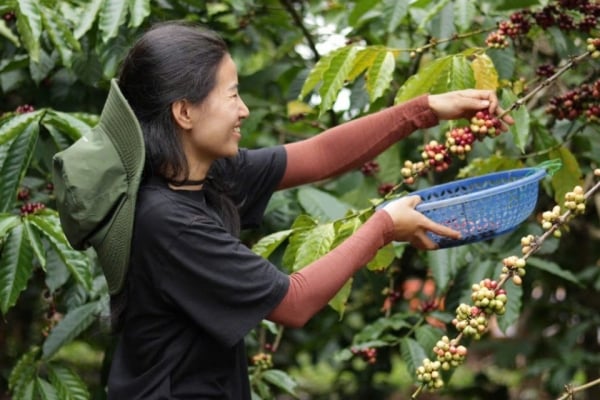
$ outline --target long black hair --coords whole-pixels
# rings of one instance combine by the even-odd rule
[[[218,68],[228,52],[227,46],[223,39],[213,31],[186,22],[169,22],[155,25],[138,39],[128,53],[122,64],[118,80],[120,89],[130,105],[139,121],[144,136],[145,154],[144,179],[157,175],[164,177],[167,181],[188,180],[189,170],[182,144],[178,127],[172,115],[171,106],[175,101],[186,100],[195,105],[201,104],[215,87]],[[223,168],[219,162],[215,162],[208,173],[207,179],[203,187],[207,200],[219,214],[226,228],[234,235],[239,235],[240,222],[238,209],[231,199],[230,194],[233,189],[222,172]],[[111,317],[114,329],[119,330],[122,315],[127,303],[127,282],[124,289],[119,295],[111,297]]]

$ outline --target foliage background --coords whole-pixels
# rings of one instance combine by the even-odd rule
[[[585,51],[586,32],[536,27],[504,49],[486,49],[485,37],[501,21],[520,8],[542,9],[549,1],[388,0],[324,1],[74,0],[5,0],[0,5],[0,87],[0,239],[0,398],[104,398],[104,385],[114,339],[107,331],[107,289],[92,252],[74,252],[63,237],[54,208],[50,169],[51,156],[87,132],[98,119],[110,81],[130,43],[152,23],[173,19],[196,21],[222,33],[239,68],[241,93],[252,113],[242,128],[244,147],[270,146],[309,137],[329,127],[422,94],[472,87],[495,88],[506,106],[542,80],[534,73],[541,64],[558,65]],[[516,232],[493,241],[425,254],[399,244],[385,249],[369,269],[356,275],[352,288],[336,298],[333,309],[325,309],[303,329],[286,331],[267,323],[248,337],[249,355],[272,354],[274,369],[253,366],[253,388],[257,396],[266,398],[288,392],[310,399],[405,399],[414,389],[413,369],[449,325],[455,306],[470,293],[470,283],[496,275],[500,259],[518,252],[521,235],[540,232],[535,214]],[[467,363],[456,371],[443,394],[422,396],[466,399],[493,398],[543,399],[556,397],[567,383],[582,383],[599,377],[598,334],[600,276],[598,266],[598,198],[593,199],[585,217],[575,221],[563,239],[548,241],[529,269],[523,287],[509,287],[509,311],[483,340],[470,344]],[[473,175],[561,158],[563,169],[543,183],[538,211],[546,210],[575,184],[588,182],[600,156],[598,126],[594,119],[557,120],[545,111],[551,96],[598,79],[598,62],[586,60],[512,114],[518,121],[510,134],[478,143],[465,162],[456,160],[445,174],[430,174],[408,190]],[[403,160],[419,160],[419,147],[432,138],[441,139],[449,124],[415,133],[377,158],[378,171],[370,175],[357,170],[336,179],[276,194],[260,231],[244,234],[250,246],[269,233],[285,231],[254,248],[288,271],[304,266],[352,231],[360,222],[358,218],[345,225],[326,223],[342,217],[348,209],[366,210],[382,185],[398,183]],[[350,352],[349,348],[378,348],[373,365]],[[25,204],[43,203],[46,207],[32,214]],[[294,222],[295,232],[310,232],[295,239],[289,229]],[[593,388],[586,393],[589,399],[600,396]],[[432,44],[431,39],[455,38]],[[393,293],[401,301],[389,302]]]

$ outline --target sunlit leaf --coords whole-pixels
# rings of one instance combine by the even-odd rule
[[[40,116],[46,111],[40,110],[34,112],[19,114],[14,116],[0,126],[0,146],[1,146],[10,141],[16,137],[20,134],[35,120],[40,118]]]
[[[374,271],[381,271],[385,269],[391,265],[395,258],[395,251],[393,246],[391,243],[378,250],[375,256],[367,265],[367,269]]]
[[[329,69],[332,58],[344,49],[339,49],[336,51],[334,51],[320,58],[316,65],[313,67],[304,83],[300,93],[299,98],[301,100],[305,97],[316,87],[318,83],[322,81],[323,77],[325,71]]]
[[[473,71],[475,82],[475,88],[479,89],[495,90],[499,87],[498,74],[491,58],[487,54],[483,53],[475,55],[471,64]],[[470,1],[464,0],[470,3]]]
[[[129,0],[129,6],[130,18],[129,27],[134,28],[140,26],[144,21],[150,14],[150,0]]]
[[[352,289],[353,282],[353,278],[350,278],[338,292],[329,302],[329,306],[337,312],[340,316],[341,319],[345,311],[345,308]]]
[[[328,223],[326,224],[319,225],[309,231],[307,231],[303,238],[303,241],[298,248],[294,262],[293,271],[297,271],[320,258],[330,251],[335,237],[335,231],[333,223]]]
[[[391,52],[387,51],[385,52],[379,52],[373,63],[369,68],[366,75],[366,87],[369,94],[370,100],[372,102],[381,97],[389,87],[392,80],[395,67],[395,57]]]
[[[28,218],[24,218],[24,224],[23,222],[24,229],[24,233],[32,248],[34,254],[43,269],[45,269],[46,263],[46,252],[40,238],[39,234],[36,230],[32,228],[29,222]]]
[[[333,195],[310,186],[302,186],[298,191],[298,201],[305,211],[313,217],[322,221],[327,221],[337,219],[343,217],[350,208],[350,206],[341,201]]]
[[[514,142],[521,152],[524,152],[530,135],[530,117],[527,109],[524,105],[511,112],[511,115],[515,121],[514,125],[510,125],[509,129],[513,137]],[[509,90],[505,89],[502,91],[501,102],[506,106],[515,102],[518,98]]]
[[[40,38],[42,31],[41,13],[38,4],[39,4],[37,0],[20,0],[16,2],[16,15],[17,27],[24,45],[27,49],[32,60],[38,63],[40,55]]]
[[[125,21],[128,9],[126,1],[120,0],[104,0],[99,16],[99,28],[102,34],[102,41],[105,43],[117,36],[119,29]]]
[[[0,19],[0,36],[4,37],[13,43],[16,47],[20,47],[20,43],[19,39],[7,25],[4,19]],[[1,67],[0,70],[1,72]]]
[[[291,230],[280,231],[266,236],[262,238],[252,247],[252,251],[257,254],[264,258],[268,258],[272,253],[276,249],[292,234],[293,230],[289,229]]]
[[[431,89],[436,85],[439,80],[443,77],[444,82],[447,82],[448,71],[452,68],[452,62],[453,56],[445,56],[431,62],[424,67],[416,74],[410,77],[402,86],[398,91],[394,102],[398,104],[414,98],[420,95],[431,92]]]
[[[551,151],[549,154],[549,159],[559,159],[562,163],[562,168],[555,173],[552,177],[552,187],[554,190],[554,199],[557,204],[564,204],[564,197],[567,192],[572,191],[575,186],[582,185],[582,172],[576,157],[569,149],[563,146],[556,150]]]
[[[343,87],[347,80],[348,75],[352,69],[355,57],[358,52],[358,48],[354,46],[349,46],[342,48],[341,52],[337,52],[330,62],[329,67],[323,74],[323,82],[319,90],[321,97],[320,113],[322,114],[327,110],[332,108],[339,92]]]
[[[284,371],[275,369],[270,369],[262,373],[262,378],[274,386],[280,389],[284,392],[293,396],[297,396],[296,389],[298,385],[294,379],[290,375]]]
[[[81,19],[77,27],[74,32],[74,36],[78,39],[82,37],[90,30],[96,20],[98,14],[105,0],[90,0],[85,3],[85,5],[81,15]]]

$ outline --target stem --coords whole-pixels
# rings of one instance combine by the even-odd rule
[[[272,351],[273,353],[276,352],[281,342],[285,328],[282,324],[279,328],[279,329],[272,345]]]
[[[514,102],[510,107],[500,114],[497,118],[502,121],[502,118],[514,110],[520,107],[524,104],[530,99],[537,93],[544,88],[548,86],[558,79],[563,73],[572,68],[578,63],[586,58],[591,55],[591,51],[587,51],[580,55],[571,58],[567,64],[560,68],[550,77],[543,81],[530,92],[528,94]]]
[[[421,393],[425,386],[425,385],[421,384],[411,396],[411,399],[416,399]]]
[[[290,0],[280,0],[280,2],[288,12],[291,16],[295,24],[299,27],[307,41],[309,48],[313,51],[315,61],[319,61],[320,57],[314,41],[311,34],[304,24],[302,18],[294,7]]]
[[[586,390],[587,389],[596,385],[600,384],[600,378],[577,387],[572,387],[568,384],[566,388],[566,393],[565,393],[560,397],[556,400],[560,400],[573,399],[574,397],[574,393]]]

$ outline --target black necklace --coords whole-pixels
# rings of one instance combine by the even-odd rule
[[[192,186],[201,185],[205,183],[206,179],[202,179],[198,180],[194,180],[174,181],[168,181],[174,186],[178,186],[176,187],[185,186]]]

